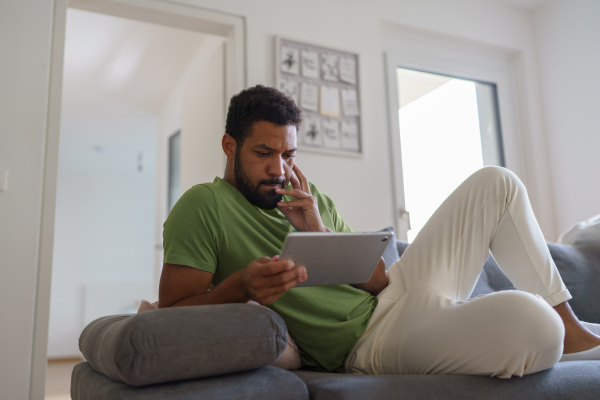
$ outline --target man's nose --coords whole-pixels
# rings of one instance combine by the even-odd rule
[[[269,165],[269,171],[268,171],[271,176],[285,176],[286,166],[287,165],[285,161],[282,157],[274,157],[270,164]]]

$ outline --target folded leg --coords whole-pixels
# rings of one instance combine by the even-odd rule
[[[513,173],[501,167],[487,167],[475,173],[453,192],[434,214],[399,260],[389,268],[390,285],[378,296],[379,302],[365,332],[348,357],[346,370],[361,373],[456,373],[491,375],[505,377],[535,372],[552,366],[561,357],[564,329],[561,318],[550,308],[571,298],[559,275],[530,206],[525,187]],[[546,303],[535,296],[517,291],[495,294],[467,301],[473,289],[490,250],[501,268],[517,288],[542,297]]]
[[[466,300],[470,296],[479,276],[482,266],[490,251],[500,267],[517,289],[540,295],[553,307],[571,298],[561,279],[531,208],[524,185],[511,171],[498,167],[485,167],[471,176],[448,197],[423,228],[415,240],[406,250],[401,259],[389,269],[390,279],[404,291],[423,286],[432,287],[454,300]]]

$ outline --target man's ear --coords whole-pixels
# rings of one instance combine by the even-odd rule
[[[237,143],[233,137],[227,133],[225,133],[222,138],[222,147],[224,152],[226,156],[229,160],[233,160],[235,156],[236,149]]]

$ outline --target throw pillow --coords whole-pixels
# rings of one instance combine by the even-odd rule
[[[400,259],[400,256],[398,250],[395,236],[394,227],[390,226],[380,230],[383,231],[387,231],[392,233],[392,237],[389,241],[386,247],[382,256],[385,262],[386,270],[396,261]]]
[[[136,315],[125,315],[105,317],[93,321],[82,332],[79,343],[81,352],[93,369],[116,381],[138,386],[206,377],[253,369],[272,364],[280,357],[287,345],[286,327],[282,318],[270,309],[246,304],[224,304],[220,305],[177,307],[142,312]]]
[[[593,247],[600,248],[600,214],[585,221],[576,224],[571,228],[560,236],[557,243],[565,244],[569,244],[577,246]]]

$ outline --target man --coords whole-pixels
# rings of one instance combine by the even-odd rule
[[[576,353],[574,357],[600,358],[600,339],[579,323],[565,301],[571,298],[560,278],[530,208],[523,184],[509,170],[488,167],[473,175],[446,200],[398,262],[386,272],[382,261],[367,284],[293,288],[307,278],[305,269],[276,257],[289,231],[350,232],[331,200],[310,183],[294,162],[301,112],[291,100],[275,89],[259,86],[243,91],[231,99],[222,146],[227,158],[225,176],[210,183],[194,186],[181,197],[164,224],[165,255],[159,295],[159,307],[244,302],[253,299],[282,315],[290,333],[300,348],[303,366],[310,369],[362,373],[443,373],[480,374],[505,377],[536,372],[551,367],[564,353]],[[518,288],[538,295],[517,291],[498,293],[467,301],[490,249],[501,267]]]

